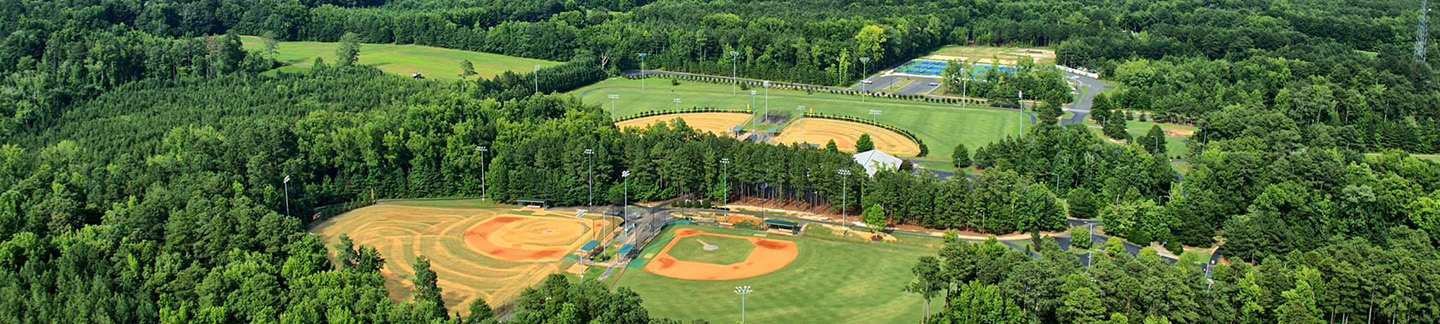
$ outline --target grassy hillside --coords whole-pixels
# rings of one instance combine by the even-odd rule
[[[362,44],[358,64],[371,65],[385,72],[409,76],[417,71],[430,79],[458,79],[460,62],[465,59],[472,62],[479,77],[488,78],[508,70],[520,72],[532,70],[535,65],[548,66],[561,64],[557,62],[501,55],[416,45]],[[287,71],[308,69],[317,56],[329,63],[335,63],[334,52],[338,43],[326,42],[281,42],[276,53],[276,60],[286,63],[280,70]],[[256,51],[263,50],[263,43],[259,37],[243,36],[242,41],[247,50]]]

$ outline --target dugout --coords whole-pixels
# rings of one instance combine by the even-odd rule
[[[767,220],[763,222],[768,231],[775,231],[791,235],[798,235],[801,230],[801,226],[799,223],[780,220],[775,220]]]
[[[548,209],[550,206],[549,200],[537,199],[533,199],[523,198],[521,199],[517,199],[515,202],[523,207],[535,207],[544,209]]]
[[[582,255],[588,257],[594,256],[603,251],[603,246],[601,246],[601,242],[593,240],[583,246],[578,252]]]

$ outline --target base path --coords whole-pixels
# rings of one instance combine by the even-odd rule
[[[712,133],[722,136],[729,136],[735,126],[742,126],[750,121],[753,115],[744,113],[681,113],[677,114],[669,114],[645,117],[627,120],[616,123],[618,128],[647,128],[652,125],[661,122],[665,122],[674,127],[673,119],[683,119],[686,125],[699,131]]]
[[[818,118],[803,118],[787,127],[775,140],[781,144],[800,143],[808,143],[823,146],[827,144],[830,140],[834,140],[841,150],[854,151],[856,143],[861,135],[869,133],[876,149],[898,156],[917,156],[920,152],[918,144],[902,134],[883,128],[855,122]]]
[[[795,242],[701,232],[693,229],[683,229],[676,232],[676,237],[644,268],[647,272],[666,277],[685,280],[718,281],[743,279],[761,276],[784,268],[797,258],[799,250]],[[748,240],[756,247],[744,261],[734,264],[725,265],[677,260],[669,255],[669,251],[682,239],[694,236],[708,236],[738,238]]]

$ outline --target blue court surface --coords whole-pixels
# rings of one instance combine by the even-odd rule
[[[948,63],[940,61],[914,60],[896,69],[894,73],[899,73],[937,77],[941,76]],[[1011,74],[1015,73],[1015,68],[1010,66],[996,66],[981,64],[971,64],[972,77],[978,77],[993,69],[1001,73]]]

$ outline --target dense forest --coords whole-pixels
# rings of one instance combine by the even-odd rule
[[[326,245],[303,232],[318,209],[374,195],[385,198],[475,196],[483,179],[495,199],[542,198],[564,205],[589,204],[586,169],[593,163],[598,202],[619,203],[621,171],[631,171],[630,199],[758,197],[832,207],[842,192],[851,195],[846,210],[882,205],[891,223],[995,233],[1063,229],[1066,215],[1104,220],[1106,233],[1139,244],[1210,246],[1221,243],[1232,264],[1215,269],[1212,284],[1193,261],[1168,265],[1151,254],[1095,256],[1091,268],[1041,242],[1039,260],[993,244],[953,244],[916,268],[929,292],[943,291],[946,307],[932,323],[982,322],[1221,323],[1440,322],[1436,245],[1440,240],[1440,165],[1403,152],[1440,152],[1440,94],[1432,63],[1417,61],[1411,52],[1418,5],[1399,1],[835,1],[791,1],[213,0],[207,1],[19,0],[0,5],[0,188],[0,321],[8,323],[418,323],[491,321],[487,305],[443,305],[433,276],[416,276],[414,300],[389,301],[373,248]],[[743,77],[842,85],[946,44],[1054,46],[1061,64],[1097,70],[1119,87],[1095,99],[1095,119],[1124,141],[1123,120],[1138,116],[1197,125],[1183,177],[1173,168],[1158,134],[1120,144],[1078,126],[1039,125],[1024,134],[960,154],[983,171],[943,181],[903,168],[868,178],[840,176],[838,169],[863,174],[849,156],[832,150],[755,144],[697,132],[680,122],[637,132],[615,129],[603,110],[560,93],[642,65],[653,68],[724,75],[735,65]],[[410,80],[346,62],[317,63],[309,72],[260,75],[278,64],[240,48],[237,34],[272,35],[280,39],[421,44],[565,61],[539,75],[511,73],[463,83]],[[556,278],[524,293],[513,312],[519,323],[651,323],[635,293]],[[1042,98],[1053,115],[1064,99]],[[1035,83],[1056,78],[1037,68]],[[1011,92],[998,82],[997,98]]]

